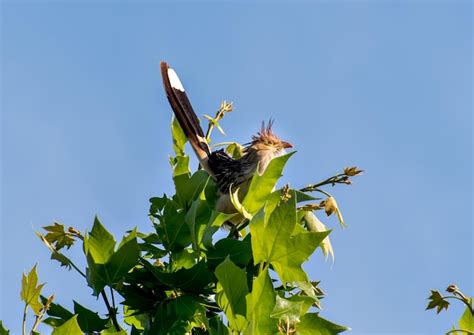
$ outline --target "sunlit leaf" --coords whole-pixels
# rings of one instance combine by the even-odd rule
[[[245,218],[249,220],[252,219],[252,214],[250,214],[242,204],[239,199],[239,196],[240,190],[238,187],[235,191],[231,191],[230,194],[230,199],[232,203],[232,204],[237,211],[238,212]]]
[[[44,236],[46,240],[50,243],[54,245],[55,249],[59,251],[61,248],[66,247],[68,248],[73,245],[74,239],[71,235],[66,232],[63,225],[55,221],[54,224],[49,226],[45,226],[43,227],[48,233]]]
[[[173,117],[172,123],[171,126],[173,145],[173,151],[174,149],[176,155],[179,156],[184,156],[185,154],[185,145],[187,141],[187,138],[179,124],[179,123],[176,118]]]
[[[25,303],[27,305],[33,310],[36,315],[38,315],[43,305],[40,301],[40,294],[42,289],[45,284],[38,285],[38,278],[36,270],[36,264],[30,271],[27,275],[23,274],[22,277],[21,298]]]
[[[77,319],[77,315],[74,315],[74,316],[60,326],[54,329],[52,333],[50,334],[55,335],[82,335],[83,333],[80,327],[79,326]]]
[[[124,321],[126,324],[134,327],[138,330],[144,330],[146,326],[148,317],[144,314],[137,314],[137,311],[133,310],[133,309],[126,305],[125,305],[123,309]]]
[[[351,329],[345,326],[341,326],[319,317],[319,313],[309,313],[302,316],[300,322],[296,324],[296,334],[301,335],[335,335]]]
[[[231,157],[235,159],[239,159],[243,156],[244,152],[244,147],[238,143],[234,142],[233,142],[226,147],[226,152],[230,154]]]
[[[255,173],[253,177],[246,196],[242,202],[243,207],[251,214],[254,215],[263,205],[275,187],[278,180],[281,176],[285,165],[288,160],[295,152],[272,159],[266,168],[263,174]]]
[[[86,236],[84,240],[84,246],[86,254],[90,254],[92,258],[96,264],[105,264],[113,254],[116,242],[113,236],[101,223],[98,217],[96,215],[92,229]]]
[[[253,219],[250,223],[250,229],[252,237],[252,249],[255,263],[266,262],[270,262],[283,282],[307,281],[307,276],[301,266],[321,243],[330,232],[303,232],[291,237],[295,228],[296,222],[296,202],[293,195],[287,202],[282,201],[273,212],[266,225],[264,221],[265,215],[265,211],[261,210]]]
[[[236,266],[228,257],[215,269],[215,274],[224,291],[225,294],[230,304],[231,310],[234,315],[238,314],[244,316],[246,315],[246,296],[249,292],[246,277],[246,271]]]
[[[223,289],[222,285],[218,281],[217,285],[215,298],[218,305],[224,313],[229,325],[230,329],[235,332],[241,332],[246,329],[248,325],[248,321],[244,315],[236,314],[233,313],[230,303]]]
[[[459,328],[468,332],[474,333],[474,316],[470,309],[467,306],[464,311],[464,312],[459,320]],[[471,300],[471,305],[472,303],[472,298]]]
[[[89,240],[92,234],[87,235],[84,240],[84,244],[86,253],[86,257],[88,265],[87,272],[87,279],[89,284],[94,290],[94,295],[98,295],[103,288],[107,285],[112,285],[120,281],[125,274],[129,271],[137,264],[140,253],[140,249],[137,242],[135,229],[128,235],[124,237],[119,245],[118,249],[114,252],[115,241],[110,233],[104,233],[105,229],[101,224],[102,227],[97,229],[92,245]],[[91,251],[93,250],[100,251],[100,247],[96,245],[100,239],[104,239],[99,236],[109,236],[104,240],[109,243],[106,249],[109,255],[104,263],[98,263],[94,255]],[[106,257],[101,257],[98,261],[103,261]],[[114,245],[110,244],[113,239]],[[110,245],[112,248],[110,252]]]
[[[249,320],[249,324],[244,334],[272,334],[277,332],[277,322],[269,316],[273,310],[275,303],[275,298],[276,296],[271,279],[268,272],[268,268],[266,268],[254,279],[252,292],[246,296],[247,310],[247,319]]]
[[[286,322],[295,323],[300,321],[300,316],[303,312],[303,301],[292,301],[284,298],[277,295],[275,305],[270,315],[271,318],[279,319]]]

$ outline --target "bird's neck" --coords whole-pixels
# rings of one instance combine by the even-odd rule
[[[266,147],[252,145],[246,149],[246,155],[244,156],[247,162],[251,162],[255,164],[255,170],[258,164],[258,169],[259,175],[263,173],[272,159],[283,154],[279,152],[279,151],[272,147],[264,146]]]

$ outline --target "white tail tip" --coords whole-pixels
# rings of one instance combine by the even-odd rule
[[[168,75],[172,88],[176,89],[183,92],[185,91],[183,86],[178,76],[175,71],[171,68],[168,68]]]

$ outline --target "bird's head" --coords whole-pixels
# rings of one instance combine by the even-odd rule
[[[273,120],[270,120],[266,125],[262,121],[262,126],[260,132],[253,136],[250,146],[257,150],[261,150],[273,152],[276,156],[284,153],[285,149],[294,147],[289,142],[283,141],[273,132],[272,128],[273,124]]]

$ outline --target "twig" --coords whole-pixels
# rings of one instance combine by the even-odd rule
[[[304,192],[309,192],[318,191],[318,188],[329,184],[333,186],[336,184],[348,184],[349,180],[349,176],[345,175],[347,174],[341,173],[343,174],[338,174],[318,183],[314,184],[311,184],[305,187],[300,189],[299,191]]]
[[[105,293],[104,289],[102,289],[101,292],[100,292],[103,299],[109,312],[109,316],[112,320],[112,322],[117,332],[121,331],[120,330],[120,327],[117,321],[116,317],[116,313],[115,309],[112,309],[112,308]]]
[[[22,327],[22,334],[25,335],[26,335],[26,323],[27,309],[28,305],[29,304],[25,303],[23,314]]]
[[[214,118],[206,117],[209,121],[208,126],[206,133],[206,139],[209,144],[211,140],[211,136],[213,128],[217,125],[217,122],[223,118],[225,113],[230,112],[231,112],[233,108],[232,103],[229,103],[225,101],[223,101],[220,106]]]

